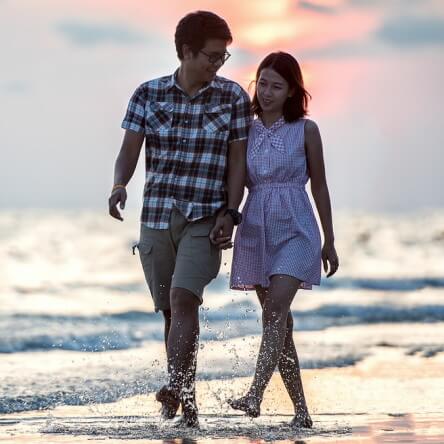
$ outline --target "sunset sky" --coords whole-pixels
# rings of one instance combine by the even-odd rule
[[[174,30],[179,19],[188,12],[199,9],[214,11],[227,19],[235,40],[229,49],[233,56],[219,72],[247,87],[260,60],[272,50],[290,51],[302,64],[307,88],[313,97],[309,116],[318,123],[323,137],[328,180],[334,208],[376,211],[402,211],[444,207],[444,155],[443,115],[444,89],[444,0],[191,0],[185,1],[119,0],[0,0],[0,140],[1,152],[0,173],[3,184],[0,200],[0,208],[31,208],[42,207],[71,208],[100,208],[105,206],[112,183],[113,164],[119,149],[123,132],[120,126],[130,95],[139,84],[151,78],[172,73],[178,65],[174,45]],[[129,189],[129,207],[136,209],[142,204],[143,166],[142,160]]]

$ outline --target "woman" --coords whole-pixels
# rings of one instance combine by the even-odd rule
[[[297,427],[313,427],[305,400],[300,373],[299,362],[292,335],[293,321],[290,306],[298,289],[311,289],[312,285],[320,285],[321,260],[328,277],[334,274],[338,268],[338,258],[335,250],[329,193],[325,176],[321,137],[316,123],[305,118],[309,96],[304,87],[302,75],[298,62],[288,53],[277,52],[268,55],[259,65],[256,76],[256,88],[252,104],[256,118],[250,130],[247,155],[248,183],[249,194],[243,212],[243,220],[236,233],[234,248],[230,287],[237,290],[255,290],[263,309],[263,333],[254,378],[249,390],[242,398],[228,401],[232,408],[244,411],[251,417],[259,417],[264,391],[277,365],[294,406],[295,414],[291,424]],[[309,178],[311,183],[311,191],[319,214],[324,236],[324,244],[322,248],[319,230],[305,187]]]

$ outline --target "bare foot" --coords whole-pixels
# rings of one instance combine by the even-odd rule
[[[186,427],[197,428],[199,427],[198,416],[198,410],[196,402],[195,395],[194,391],[187,392],[186,390],[183,390],[181,397],[182,413],[182,417],[180,421],[180,425],[182,425]]]
[[[296,428],[312,428],[313,424],[313,422],[307,410],[306,412],[301,412],[296,414],[290,423],[290,426]]]
[[[243,397],[238,399],[228,399],[227,401],[230,406],[234,409],[243,411],[249,416],[255,418],[260,416],[260,402],[257,398],[252,396],[247,395]]]
[[[174,418],[176,414],[180,404],[180,400],[178,396],[174,392],[174,391],[167,386],[163,386],[156,394],[156,400],[162,404],[161,412],[161,416],[165,419],[170,419]]]

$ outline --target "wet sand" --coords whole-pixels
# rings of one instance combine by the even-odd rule
[[[200,430],[189,430],[179,427],[176,421],[159,421],[159,407],[152,394],[127,398],[114,403],[84,406],[63,406],[50,410],[11,414],[0,417],[0,442],[23,443],[72,443],[101,441],[109,443],[160,442],[175,443],[238,442],[242,443],[267,441],[301,443],[345,443],[424,442],[444,443],[444,357],[442,353],[429,358],[406,355],[404,349],[380,346],[373,348],[371,356],[351,367],[308,370],[303,371],[304,386],[314,425],[312,430],[292,429],[287,425],[292,417],[292,407],[279,375],[275,374],[266,393],[260,418],[251,420],[229,408],[224,401],[229,397],[242,394],[251,378],[238,378],[227,380],[199,381],[197,387],[200,412]]]

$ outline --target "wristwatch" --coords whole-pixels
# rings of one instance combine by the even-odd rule
[[[234,225],[238,225],[241,223],[242,219],[242,214],[238,211],[234,209],[226,209],[224,215],[229,214],[233,220]]]

